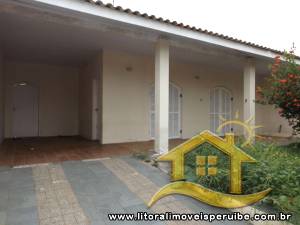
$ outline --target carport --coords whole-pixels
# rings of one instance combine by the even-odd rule
[[[107,151],[113,153],[132,152],[131,148],[126,150],[122,146],[140,142],[142,151],[145,147],[161,154],[169,149],[169,138],[175,142],[192,137],[200,131],[207,129],[215,131],[219,124],[219,115],[230,119],[236,111],[242,112],[242,119],[247,119],[256,114],[257,123],[265,122],[262,134],[271,134],[278,133],[278,126],[271,122],[274,118],[280,122],[280,134],[288,135],[290,131],[286,121],[281,120],[273,109],[254,106],[255,92],[255,82],[259,83],[268,72],[268,65],[271,59],[277,52],[251,44],[247,44],[185,27],[179,24],[164,22],[108,6],[95,5],[92,1],[70,0],[60,1],[37,0],[27,1],[5,0],[1,2],[0,15],[0,79],[0,140],[7,139],[1,147],[4,163],[11,165],[101,157],[104,144],[116,145]],[[228,126],[224,132],[229,130]]]

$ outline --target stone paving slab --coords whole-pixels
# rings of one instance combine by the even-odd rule
[[[76,197],[69,183],[66,179],[61,165],[57,164],[51,164],[49,165],[41,166],[37,166],[33,168],[33,176],[35,184],[35,189],[37,197],[38,212],[39,220],[39,225],[89,225],[90,223],[88,218],[85,214],[78,202]]]
[[[16,169],[0,168],[0,225],[105,225],[118,224],[141,225],[145,224],[150,225],[161,225],[166,224],[170,225],[189,224],[211,224],[215,225],[224,224],[230,224],[225,222],[216,223],[198,222],[193,221],[187,222],[170,221],[166,222],[148,221],[140,221],[114,222],[108,220],[107,213],[134,213],[141,211],[152,213],[156,212],[161,213],[169,212],[182,213],[193,213],[201,211],[207,213],[214,212],[223,212],[194,200],[186,197],[170,196],[160,200],[159,204],[155,204],[151,209],[147,208],[146,204],[157,190],[170,181],[168,175],[155,168],[145,164],[131,157],[120,157],[110,159],[94,161],[72,161],[59,164],[37,165],[33,167],[21,168]]]
[[[125,223],[121,221],[117,222],[108,221],[107,213],[126,213],[126,207],[143,204],[142,200],[135,196],[118,178],[99,161],[95,162],[73,162],[71,163],[67,162],[62,165],[64,169],[66,176],[70,183],[77,197],[80,204],[93,224],[139,224],[132,222],[127,222]],[[81,176],[78,173],[86,172],[93,175],[93,180],[89,174],[89,176]],[[74,179],[79,176],[80,176],[80,180]]]
[[[32,175],[32,171],[30,168],[22,169],[5,168],[0,170],[0,225],[23,225],[27,224],[34,225],[38,225],[37,207],[36,202],[36,198],[34,190],[34,184]]]
[[[113,159],[109,159],[102,162],[106,167],[114,173],[114,175],[118,177],[123,183],[127,185],[128,189],[138,196],[143,201],[145,205],[149,202],[151,198],[159,188],[158,186],[146,177],[139,173],[131,166],[123,160],[115,158]],[[194,213],[191,210],[179,201],[178,201],[172,196],[168,196],[161,200],[160,199],[160,204],[156,204],[150,209],[157,213],[173,212],[174,213]],[[211,223],[192,221],[186,221],[182,222],[176,221],[167,221],[164,223],[168,225],[187,224],[193,225],[196,224],[209,224]]]
[[[150,165],[135,159],[135,158],[128,156],[124,156],[120,158],[131,166],[139,173],[146,177],[158,186],[161,187],[169,183],[170,181],[170,176],[159,169]],[[203,212],[208,214],[215,213],[227,213],[225,214],[232,213],[232,212],[226,209],[218,208],[202,203],[192,198],[186,196],[180,195],[174,195],[176,199],[180,201],[191,210],[195,213]],[[234,224],[246,224],[245,222],[231,221],[224,221],[220,222],[212,222],[209,224],[214,225],[221,224],[225,225]]]

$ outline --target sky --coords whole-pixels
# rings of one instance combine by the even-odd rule
[[[276,49],[281,51],[290,49],[293,45],[296,47],[296,55],[300,56],[300,0],[186,0],[182,1],[176,0],[114,0],[114,5],[155,15],[161,17],[197,27],[220,33],[240,39]],[[113,0],[103,0],[104,3],[113,3]]]

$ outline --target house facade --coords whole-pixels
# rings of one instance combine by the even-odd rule
[[[145,141],[154,139],[156,152],[162,153],[167,151],[169,138],[189,138],[206,129],[215,132],[220,123],[220,116],[231,120],[239,111],[239,117],[242,121],[254,116],[252,123],[262,125],[257,133],[266,135],[287,136],[291,135],[292,131],[285,120],[279,117],[277,111],[270,106],[261,106],[254,103],[256,86],[263,84],[265,77],[269,75],[268,66],[275,56],[282,53],[271,49],[225,36],[125,9],[103,4],[99,1],[71,0],[52,1],[48,0],[5,0],[0,3],[0,117],[0,138],[27,137],[70,136],[79,135],[85,138],[98,141],[102,144]],[[237,127],[226,127],[224,131],[243,132]]]

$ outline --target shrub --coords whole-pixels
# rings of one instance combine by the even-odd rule
[[[300,154],[297,145],[282,147],[271,144],[261,142],[257,142],[253,147],[244,149],[245,152],[254,157],[257,161],[257,163],[244,163],[242,169],[242,185],[243,194],[248,194],[264,190],[270,187],[272,191],[263,201],[264,204],[268,204],[281,211],[293,213],[293,221],[300,221]],[[204,186],[217,191],[228,193],[229,185],[229,161],[227,156],[210,145],[205,143],[185,156],[185,171],[187,180],[198,183]],[[195,172],[196,170],[196,163],[195,159],[196,155],[218,155],[218,165],[217,163],[218,172],[216,176],[197,176]]]
[[[258,98],[257,102],[263,104],[274,105],[279,111],[280,116],[285,118],[288,120],[294,131],[294,134],[300,134],[300,67],[295,62],[295,58],[294,51],[292,50],[288,53],[287,51],[284,55],[284,59],[282,62],[280,56],[276,56],[274,62],[272,66],[271,75],[267,79],[266,87],[263,88],[259,87],[257,88]]]

